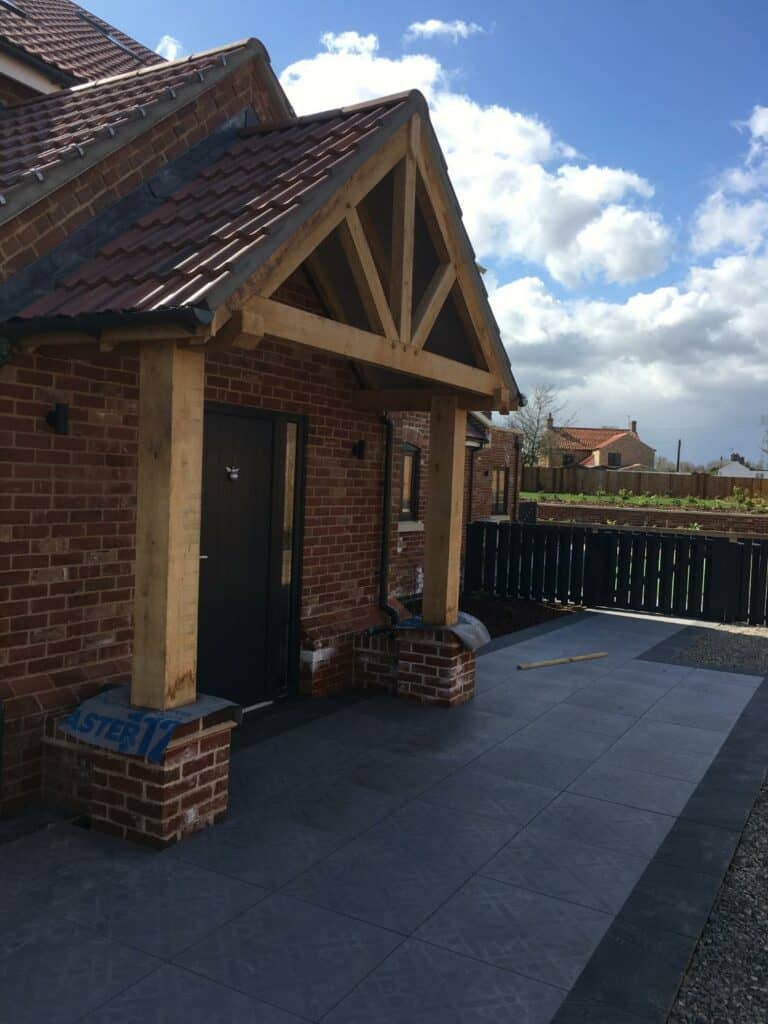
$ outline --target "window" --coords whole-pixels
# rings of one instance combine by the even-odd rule
[[[562,458],[562,463],[563,467],[568,467],[573,465],[575,461],[575,457],[571,454],[564,454]]]
[[[420,451],[416,446],[407,443],[403,445],[402,454],[401,494],[399,514],[400,520],[418,520],[419,506]]]
[[[505,515],[508,511],[508,487],[509,471],[507,467],[493,469],[491,484],[492,488],[491,501],[491,515]]]
[[[82,13],[78,12],[78,16],[83,21],[100,33],[111,43],[125,52],[142,64],[144,61],[144,57],[136,53],[128,46],[119,39],[115,37],[109,27],[92,17],[86,12]]]
[[[620,453],[616,452],[609,452],[607,465],[612,468],[616,468],[620,467],[621,463],[621,457]]]
[[[26,17],[27,13],[26,11],[12,0],[0,0],[0,6],[14,12],[19,15]]]

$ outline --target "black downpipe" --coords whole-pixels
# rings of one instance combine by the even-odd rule
[[[389,579],[392,499],[392,463],[394,439],[394,423],[389,415],[385,415],[382,421],[385,427],[385,453],[382,522],[382,535],[380,559],[379,596],[379,606],[390,618],[393,626],[399,623],[399,614],[388,602]]]

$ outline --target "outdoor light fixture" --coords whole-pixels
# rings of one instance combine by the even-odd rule
[[[366,444],[365,440],[359,440],[353,444],[352,449],[352,453],[354,457],[361,460],[364,459],[365,455]]]

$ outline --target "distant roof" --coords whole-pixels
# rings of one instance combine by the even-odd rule
[[[221,299],[255,271],[280,240],[298,230],[306,217],[327,199],[366,157],[423,102],[418,94],[406,94],[289,121],[277,127],[254,128],[204,168],[188,183],[109,242],[75,271],[18,314],[19,318],[64,317],[103,313],[148,312],[185,307],[214,308]]]
[[[628,429],[615,428],[568,427],[553,427],[550,432],[552,436],[550,440],[552,447],[564,450],[593,451],[601,448],[608,443],[630,432]]]
[[[12,0],[12,4],[0,4],[0,48],[43,65],[52,73],[51,77],[66,82],[85,81],[133,70],[140,66],[162,62],[162,57],[101,19],[68,0]]]
[[[155,114],[165,116],[194,97],[214,69],[225,66],[241,50],[254,43],[239,43],[174,62],[164,62],[93,82],[64,89],[0,111],[0,192],[4,197],[5,214],[13,216],[18,204],[9,201],[23,184],[32,184],[35,202],[46,189],[46,184],[55,168],[64,163],[72,164],[72,176],[83,173],[89,153],[100,144],[122,145],[126,127],[152,118]]]

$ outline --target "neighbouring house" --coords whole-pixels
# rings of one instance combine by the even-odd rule
[[[634,419],[628,429],[609,427],[598,428],[569,426],[555,426],[552,415],[548,416],[541,457],[538,464],[550,468],[565,467],[620,469],[630,467],[635,470],[652,470],[654,465],[655,449],[640,440],[637,431],[637,423]]]
[[[399,695],[449,707],[473,695],[475,655],[457,625],[464,518],[514,515],[518,487],[519,439],[486,417],[518,407],[518,392],[422,95],[412,92],[297,118],[260,43],[253,38],[170,63],[67,0],[3,0],[0,11],[0,205],[2,277],[0,296],[0,699],[0,808],[9,811],[42,790],[89,814],[97,827],[163,845],[219,818],[226,808],[229,740],[238,707],[251,708],[295,694],[324,695],[358,683],[384,683]],[[398,598],[422,597],[422,621],[399,625]],[[59,720],[74,710],[66,733]]]
[[[732,453],[730,459],[717,467],[714,471],[715,475],[722,477],[765,479],[766,475],[766,470],[755,469],[748,465],[744,457],[737,453]]]

